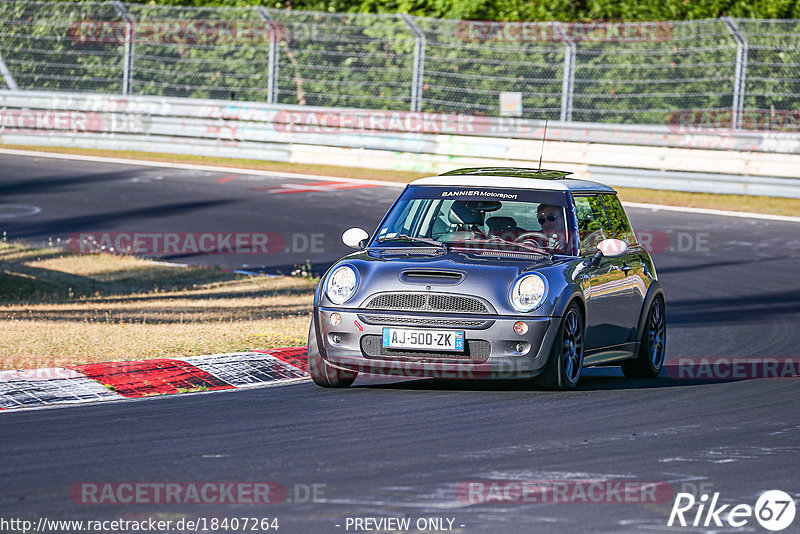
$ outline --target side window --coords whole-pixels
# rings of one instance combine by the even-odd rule
[[[631,227],[625,212],[617,195],[609,194],[600,195],[612,228],[615,237],[623,241],[630,246],[636,244],[636,237]]]
[[[603,206],[599,198],[595,195],[588,196],[578,196],[574,197],[577,218],[580,243],[580,250],[581,254],[594,253],[599,242],[611,236],[611,233]]]

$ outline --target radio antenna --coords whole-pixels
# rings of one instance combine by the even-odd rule
[[[546,118],[542,142],[538,171],[541,175],[542,157],[543,159],[543,151],[546,138],[546,134],[548,121]]]

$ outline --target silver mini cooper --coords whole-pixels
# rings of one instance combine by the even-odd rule
[[[396,200],[371,237],[358,227],[344,233],[343,242],[360,250],[339,260],[325,273],[316,290],[308,344],[309,369],[315,384],[326,387],[349,387],[360,373],[446,378],[530,378],[540,388],[574,390],[585,366],[620,365],[628,377],[655,377],[660,373],[665,357],[665,298],[650,255],[637,240],[615,190],[602,184],[568,178],[568,172],[514,168],[473,168],[456,170],[411,182]]]

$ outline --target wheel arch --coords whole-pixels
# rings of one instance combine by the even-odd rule
[[[660,296],[664,304],[664,312],[666,312],[666,300],[663,289],[660,283],[656,280],[651,283],[643,303],[638,323],[636,336],[637,342],[641,345],[643,333],[644,333],[648,314],[651,305],[654,299]]]
[[[317,350],[320,355],[325,360],[327,356],[324,343],[322,337],[322,333],[320,330],[319,322],[317,320],[319,313],[319,308],[314,306],[311,319],[310,330],[313,334],[316,340]]]
[[[579,286],[576,283],[575,285],[571,285],[564,289],[552,309],[552,317],[563,317],[564,313],[569,305],[574,302],[577,303],[585,322],[587,315],[587,309],[584,295]]]

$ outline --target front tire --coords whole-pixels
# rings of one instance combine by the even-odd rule
[[[312,319],[309,331],[308,344],[308,364],[309,372],[315,384],[322,387],[331,388],[345,388],[350,386],[358,376],[358,372],[345,370],[335,367],[331,365],[323,359],[319,352],[314,319]]]
[[[625,361],[621,365],[624,375],[629,378],[654,378],[658,376],[662,369],[665,357],[666,339],[666,328],[664,302],[661,296],[656,296],[650,306],[639,351],[637,358]]]
[[[561,321],[556,339],[548,362],[543,372],[534,379],[534,384],[538,387],[553,390],[572,390],[576,389],[582,373],[585,346],[584,341],[585,336],[584,321],[580,308],[573,302],[567,308]]]

